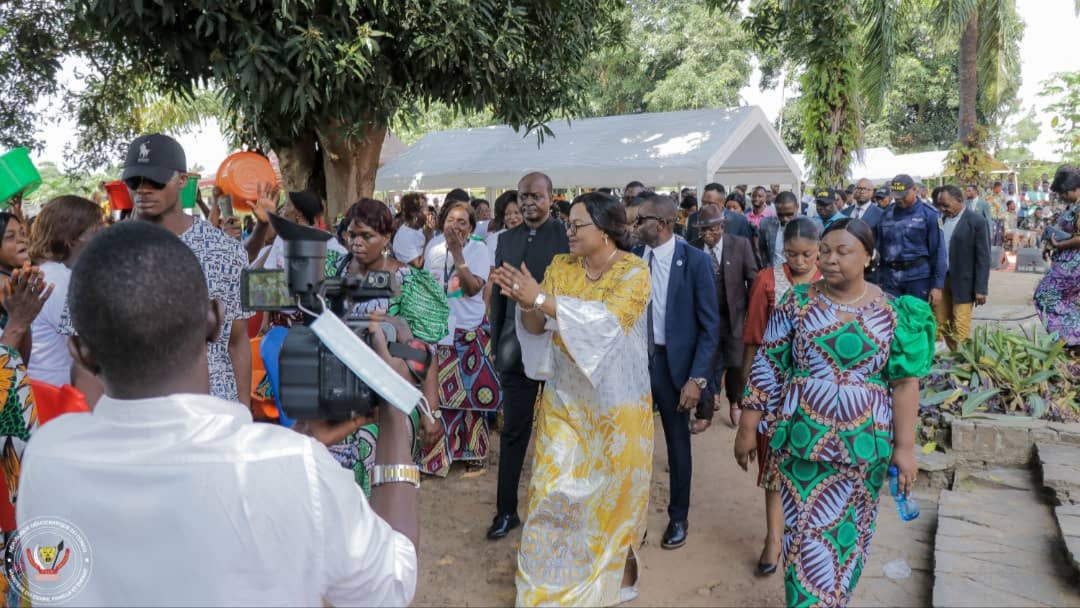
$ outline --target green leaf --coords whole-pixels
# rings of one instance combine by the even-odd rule
[[[1001,389],[997,388],[992,388],[976,393],[970,394],[964,402],[962,408],[962,416],[967,416],[975,411],[987,401],[1001,393]]]
[[[920,399],[920,405],[927,407],[949,403],[953,401],[964,394],[963,390],[959,388],[953,390],[937,392],[922,399]]]

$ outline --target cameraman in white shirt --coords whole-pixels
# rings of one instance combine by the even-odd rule
[[[198,260],[182,242],[166,230],[148,223],[128,222],[102,232],[87,247],[73,270],[69,299],[76,333],[70,344],[73,355],[102,381],[106,391],[92,414],[70,414],[51,421],[36,432],[24,455],[17,514],[20,530],[31,530],[37,517],[67,522],[81,533],[89,550],[66,565],[69,576],[85,567],[85,578],[63,603],[84,606],[157,605],[215,606],[230,605],[409,605],[415,593],[418,531],[417,488],[411,483],[390,483],[374,488],[370,506],[352,477],[317,440],[279,426],[255,424],[244,405],[210,397],[206,347],[220,333],[222,306],[210,301]],[[381,411],[377,465],[412,465],[408,443],[408,419],[393,407]],[[389,357],[383,335],[375,329],[375,346],[383,358],[408,375],[401,361]],[[317,435],[331,430],[331,424],[312,425]],[[29,575],[26,585],[49,585]],[[66,551],[77,550],[69,540]]]

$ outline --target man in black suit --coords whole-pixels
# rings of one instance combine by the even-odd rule
[[[989,247],[989,224],[981,213],[966,206],[960,190],[951,184],[937,189],[934,201],[943,218],[943,242],[946,248],[948,265],[942,297],[934,308],[938,323],[939,337],[943,337],[949,347],[953,350],[970,336],[973,307],[986,303],[991,262]]]
[[[751,242],[742,237],[725,233],[726,220],[719,207],[707,204],[698,214],[698,225],[702,238],[690,244],[708,254],[714,276],[720,324],[718,344],[713,360],[708,394],[699,402],[695,421],[691,428],[692,433],[700,433],[710,426],[714,411],[714,397],[724,386],[729,404],[731,422],[737,427],[745,380],[743,372],[744,346],[742,339],[749,299],[749,293],[758,269]]]
[[[718,336],[718,319],[716,305],[716,288],[709,259],[704,253],[674,236],[672,228],[678,219],[675,204],[669,197],[650,193],[641,207],[637,220],[638,243],[633,252],[647,261],[650,270],[651,288],[648,318],[649,363],[653,401],[659,413],[666,441],[670,479],[669,523],[661,540],[661,548],[676,549],[684,545],[687,539],[692,469],[689,411],[699,404],[703,391],[707,389]]]
[[[723,209],[726,222],[726,232],[752,240],[754,232],[748,220],[743,215],[726,210],[725,205],[726,196],[724,187],[717,183],[706,184],[700,203],[702,207],[709,204],[714,204]],[[700,239],[700,233],[695,226],[697,222],[697,212],[688,216],[687,229],[684,237],[689,243]]]
[[[521,348],[516,335],[515,304],[497,289],[491,293],[492,351],[504,396],[504,423],[500,438],[500,456],[498,477],[497,514],[486,536],[491,539],[500,539],[521,524],[518,514],[518,487],[532,428],[534,408],[541,385],[525,375],[522,361]],[[496,268],[508,263],[516,269],[524,262],[534,278],[541,281],[554,256],[570,252],[565,226],[551,215],[552,185],[550,178],[542,173],[529,173],[518,182],[518,203],[524,218],[524,223],[502,234],[499,239],[495,259]]]
[[[874,194],[874,185],[868,178],[862,178],[857,183],[853,192],[854,203],[843,210],[844,215],[853,219],[860,219],[867,223],[872,229],[880,222],[884,212],[872,199]]]
[[[777,195],[774,202],[775,216],[762,219],[758,232],[757,247],[756,251],[759,267],[763,268],[776,266],[785,263],[783,247],[783,229],[798,214],[799,202],[795,194],[789,191],[784,191]]]

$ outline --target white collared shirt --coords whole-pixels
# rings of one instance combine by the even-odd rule
[[[951,243],[951,238],[958,223],[961,217],[968,210],[964,210],[953,217],[943,217],[943,242],[946,252],[946,259],[948,259],[948,253]]]
[[[318,441],[277,425],[255,424],[245,406],[204,395],[176,395],[127,402],[103,396],[92,414],[67,414],[37,429],[24,454],[17,514],[19,524],[45,516],[65,519],[83,531],[94,560],[86,586],[69,600],[71,604],[91,606],[142,605],[224,606],[229,605],[323,605],[408,605],[415,594],[417,559],[413,544],[374,513],[352,475]]]
[[[649,262],[650,255],[654,256],[650,269],[651,275],[651,303],[653,314],[653,325],[654,343],[658,345],[666,345],[665,324],[667,297],[672,264],[677,237],[673,236],[666,243],[659,245],[655,250],[647,246],[644,252],[644,259]]]
[[[866,203],[860,204],[855,204],[852,213],[852,218],[857,219],[861,219],[866,213],[869,209],[873,201],[867,201]]]
[[[786,262],[786,257],[784,251],[784,237],[785,225],[781,225],[776,234],[774,239],[773,258],[772,262],[774,266],[778,266]]]
[[[722,250],[723,244],[723,236],[714,247],[710,247],[706,245],[707,252],[715,259],[718,268],[722,268],[723,266]]]

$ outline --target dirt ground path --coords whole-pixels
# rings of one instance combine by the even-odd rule
[[[663,433],[657,418],[656,440],[649,520],[649,539],[641,554],[641,595],[631,606],[778,606],[784,604],[783,585],[779,574],[763,580],[752,577],[765,532],[763,494],[756,488],[753,477],[737,468],[732,456],[733,430],[725,424],[727,407],[719,409],[716,423],[707,432],[693,437],[694,471],[688,545],[676,551],[660,550],[658,541],[667,523],[668,478]],[[421,517],[420,578],[414,606],[512,606],[515,598],[514,576],[520,529],[498,542],[487,541],[484,535],[495,510],[498,435],[492,435],[492,461],[483,473],[465,475],[464,468],[457,464],[447,479],[426,479],[421,490]],[[993,271],[988,306],[978,309],[977,315],[1006,318],[1032,313],[1031,295],[1040,277],[1034,274]],[[530,451],[520,493],[522,506],[529,476]],[[873,555],[867,568],[880,569],[882,565]]]
[[[667,524],[668,480],[663,433],[657,418],[656,445],[649,517],[649,537],[641,554],[642,574],[639,599],[627,606],[714,606],[719,605],[774,606],[783,604],[782,579],[777,575],[760,581],[752,576],[764,535],[763,494],[755,487],[754,478],[737,467],[731,454],[735,431],[722,422],[718,414],[716,425],[693,439],[694,472],[688,544],[676,551],[663,551],[658,542]],[[456,466],[447,479],[426,479],[421,490],[421,520],[423,524],[420,554],[421,575],[414,606],[512,606],[515,598],[514,575],[520,528],[501,541],[488,541],[484,535],[495,510],[497,456],[482,474],[465,476],[463,467]],[[523,506],[531,456],[530,452],[520,492]],[[493,452],[497,452],[498,436],[492,435]]]

